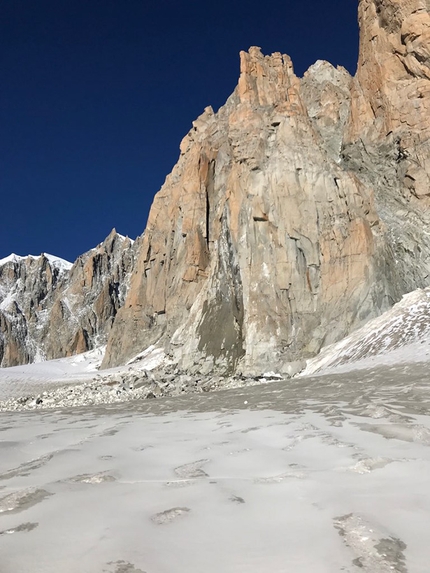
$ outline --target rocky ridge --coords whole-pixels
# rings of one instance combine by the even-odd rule
[[[257,46],[240,54],[240,75],[237,88],[217,113],[208,106],[181,143],[179,160],[154,200],[145,232],[136,243],[118,248],[119,264],[109,250],[120,243],[113,235],[101,255],[79,258],[53,297],[47,296],[50,319],[46,331],[38,314],[36,320],[44,334],[44,357],[49,358],[83,351],[107,340],[103,369],[123,364],[154,344],[182,371],[255,376],[269,370],[288,374],[327,345],[336,342],[394,305],[405,293],[428,286],[430,271],[430,155],[428,109],[430,105],[430,0],[363,0],[359,1],[360,51],[357,74],[353,77],[344,69],[319,60],[299,79],[288,56],[278,53],[265,57]],[[20,337],[5,323],[2,366],[34,360],[35,353],[19,354]],[[26,328],[32,312],[25,310]]]
[[[176,366],[166,366],[153,372],[142,369],[131,368],[125,371],[107,375],[99,374],[88,381],[72,384],[60,385],[35,393],[29,387],[27,392],[22,395],[0,400],[0,412],[13,411],[39,410],[103,405],[167,397],[173,397],[193,393],[206,393],[221,390],[266,384],[283,378],[273,373],[252,377],[237,375],[227,377],[202,373],[192,375],[188,372],[179,370]]]

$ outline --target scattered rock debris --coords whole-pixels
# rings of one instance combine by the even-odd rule
[[[238,374],[232,376],[212,375],[191,375],[181,371],[177,367],[161,369],[155,373],[144,370],[130,370],[119,373],[99,374],[89,381],[58,386],[53,384],[41,393],[34,395],[29,394],[17,397],[13,397],[0,401],[0,412],[64,408],[110,404],[137,400],[156,399],[169,396],[178,396],[183,394],[212,392],[218,390],[230,388],[238,388],[279,381],[279,376],[264,375],[251,377]]]

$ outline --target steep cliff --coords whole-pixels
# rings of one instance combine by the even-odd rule
[[[80,257],[72,264],[50,255],[20,257],[13,255],[0,261],[0,366],[9,366],[72,355],[106,343],[108,334],[117,311],[124,301],[128,283],[128,276],[133,264],[134,247],[131,241],[112,231],[105,241]]]
[[[396,301],[406,292],[427,286],[430,272],[429,210],[430,206],[430,115],[430,27],[429,2],[425,0],[361,0],[359,7],[359,15],[361,35],[358,69],[351,88],[351,113],[345,134],[341,158],[345,169],[349,169],[374,189],[377,212],[387,231],[387,248],[391,251],[395,261],[391,290]]]
[[[430,243],[427,229],[430,163],[428,145],[430,21],[428,1],[361,0],[359,10],[361,34],[359,67],[355,77],[325,62],[316,62],[301,79],[295,75],[290,57],[277,53],[264,57],[258,47],[241,54],[241,71],[237,89],[217,114],[208,107],[181,144],[180,159],[155,199],[141,244],[125,305],[118,313],[109,340],[104,366],[117,365],[151,344],[161,345],[184,367],[212,364],[227,371],[239,368],[244,371],[285,368],[288,362],[316,354],[323,345],[336,341],[367,320],[390,308],[404,293],[428,283]]]

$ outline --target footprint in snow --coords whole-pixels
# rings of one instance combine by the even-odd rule
[[[193,479],[197,478],[208,477],[208,474],[201,468],[211,460],[208,459],[203,459],[187,464],[178,467],[174,470],[177,476],[183,479]]]
[[[23,532],[27,532],[31,531],[40,525],[37,523],[23,523],[16,527],[7,529],[2,531],[0,531],[0,536],[6,535],[10,535],[16,533]]]
[[[0,499],[0,515],[3,513],[8,514],[21,512],[41,502],[52,494],[43,489],[30,488],[12,493]]]
[[[185,507],[177,507],[152,515],[151,519],[155,524],[160,525],[170,523],[180,517],[185,515],[190,512],[190,509]]]

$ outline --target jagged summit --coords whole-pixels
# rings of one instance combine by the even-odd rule
[[[122,242],[122,241],[126,241],[133,245],[134,241],[134,240],[129,238],[128,236],[125,236],[118,233],[115,228],[113,228],[107,237],[100,243],[94,248],[103,248],[108,246],[108,248],[113,246],[112,245],[117,241]]]

